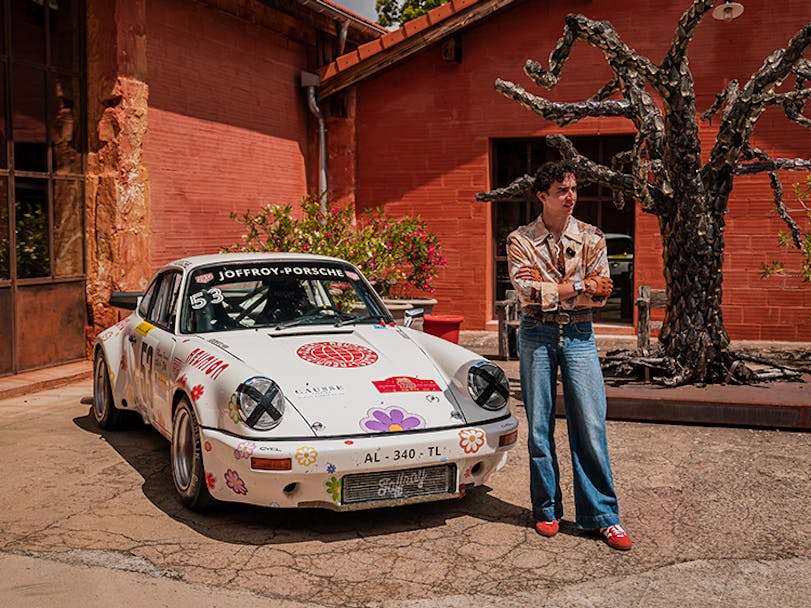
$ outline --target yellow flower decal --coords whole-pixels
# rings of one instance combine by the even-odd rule
[[[228,415],[231,420],[235,423],[239,423],[241,419],[238,406],[237,399],[238,398],[235,392],[231,397],[228,404]]]
[[[303,446],[298,448],[297,448],[295,457],[298,463],[302,466],[309,466],[315,463],[317,459],[317,451],[315,448],[308,446]]]
[[[471,428],[459,431],[460,440],[459,444],[467,454],[476,453],[484,445],[485,439],[485,433],[480,429]]]

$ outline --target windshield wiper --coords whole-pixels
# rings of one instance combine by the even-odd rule
[[[343,320],[341,316],[352,318],[355,316],[332,307],[324,307],[313,313],[307,314],[291,320],[279,323],[274,329],[281,330],[308,322],[317,319],[325,319],[330,320],[334,317],[338,317],[335,323],[336,327],[341,325]]]
[[[348,318],[344,319],[340,319],[336,321],[335,326],[338,327],[349,324],[355,324],[366,321],[370,320],[383,321],[382,315],[376,315],[368,314],[359,317],[351,314]]]

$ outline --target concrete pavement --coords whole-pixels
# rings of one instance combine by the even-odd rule
[[[221,606],[235,601],[256,606],[358,606],[380,608],[439,606],[687,607],[805,607],[811,592],[811,522],[807,516],[811,484],[811,433],[609,421],[608,436],[623,523],[636,540],[631,553],[614,552],[597,538],[574,528],[565,422],[557,426],[566,513],[560,534],[553,539],[540,538],[530,527],[525,421],[521,401],[512,400],[521,436],[504,469],[464,499],[397,508],[341,514],[318,510],[286,511],[227,504],[204,515],[188,511],[177,500],[170,476],[168,443],[148,426],[118,433],[102,432],[95,426],[82,399],[91,395],[91,381],[86,379],[59,388],[0,401],[0,602],[7,606]]]

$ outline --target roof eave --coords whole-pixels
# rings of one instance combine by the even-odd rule
[[[440,40],[472,26],[493,13],[519,0],[452,0],[409,22],[404,26],[339,57],[334,61],[320,70],[321,84],[319,91],[319,99],[323,99],[374,75],[408,58]]]

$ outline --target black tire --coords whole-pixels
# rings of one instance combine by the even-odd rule
[[[192,509],[199,510],[207,508],[215,502],[208,490],[202,455],[199,427],[193,409],[184,396],[177,407],[173,419],[171,447],[170,453],[173,482],[183,504]]]
[[[105,430],[120,430],[126,428],[128,420],[127,413],[115,407],[108,370],[105,358],[100,349],[96,351],[94,362],[93,403],[91,410],[93,417],[98,425]]]

